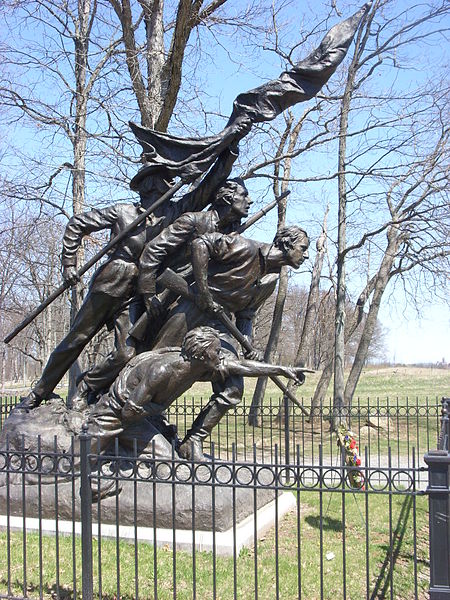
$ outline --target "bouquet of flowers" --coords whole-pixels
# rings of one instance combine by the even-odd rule
[[[364,489],[364,477],[362,471],[358,468],[361,464],[361,460],[354,433],[344,425],[340,425],[337,434],[337,441],[338,445],[345,450],[345,459],[346,465],[353,468],[348,471],[348,479],[351,487],[358,489]]]

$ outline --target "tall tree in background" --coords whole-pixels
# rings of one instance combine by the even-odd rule
[[[384,103],[394,102],[402,110],[396,115],[382,107],[371,106],[371,101],[368,97],[364,108],[362,98],[367,84],[388,60],[397,69],[402,69],[402,49],[407,45],[409,53],[417,53],[421,43],[437,41],[442,33],[440,20],[449,12],[448,4],[441,2],[413,6],[395,13],[395,3],[390,0],[376,0],[356,38],[355,49],[349,68],[340,110],[338,162],[338,201],[337,287],[334,368],[334,425],[346,420],[346,406],[350,403],[366,357],[382,296],[386,287],[391,269],[402,245],[402,236],[398,229],[398,209],[392,206],[388,189],[386,196],[389,213],[388,222],[368,230],[356,244],[347,246],[348,204],[352,201],[352,211],[356,201],[366,215],[369,208],[368,198],[363,198],[362,188],[372,180],[376,185],[386,187],[387,182],[415,177],[411,152],[423,154],[418,161],[433,162],[434,148],[429,159],[426,155],[430,133],[423,139],[424,131],[419,133],[414,125],[424,110],[432,121],[436,109],[434,99],[423,89],[400,93],[394,83],[390,90],[371,91]],[[388,227],[388,242],[371,285],[369,294],[362,294],[367,298],[373,293],[369,314],[349,381],[346,388],[344,375],[345,343],[346,262],[349,252],[362,247],[365,242],[382,233]],[[439,167],[437,173],[430,169],[420,183],[410,180],[411,188],[407,192],[408,197],[422,185],[435,187],[435,178],[441,183],[441,175]],[[383,127],[390,128],[389,136],[380,143],[380,138],[373,135],[371,130],[379,130]],[[366,144],[352,144],[356,126],[366,138]],[[438,146],[446,145],[437,126]],[[350,126],[352,104],[355,103],[352,132]],[[408,212],[406,198],[398,205]],[[421,201],[417,198],[410,200],[416,208]],[[366,118],[363,129],[358,121]],[[444,243],[443,253],[448,252],[448,246]],[[436,194],[443,190],[439,182]],[[428,259],[434,260],[435,256],[432,252]],[[379,205],[380,195],[375,193]],[[442,203],[439,198],[436,208]],[[416,212],[411,218],[418,217]]]
[[[204,40],[213,41],[211,30],[219,36],[216,47],[226,40],[222,32],[232,33],[234,50],[243,34],[251,45],[264,42],[264,56],[277,56],[288,69],[320,36],[318,29],[328,29],[325,21],[310,35],[312,16],[308,16],[303,37],[295,26],[295,45],[279,26],[284,8],[262,0],[242,7],[224,0],[167,2],[140,0],[8,0],[1,9],[9,30],[2,43],[4,79],[0,89],[0,100],[6,116],[10,163],[17,174],[14,189],[24,182],[36,207],[34,217],[61,215],[64,220],[85,207],[119,200],[137,166],[136,145],[128,131],[129,118],[165,131],[170,121],[178,133],[206,129],[209,122],[223,123],[217,103],[208,104],[211,90],[198,85],[210,59]],[[341,223],[346,223],[346,243],[340,248],[338,260],[352,275],[344,297],[347,307],[352,296],[358,299],[343,331],[347,340],[365,320],[364,310],[381,303],[381,295],[373,296],[385,246],[385,236],[391,224],[402,231],[389,279],[414,283],[413,272],[437,276],[434,266],[445,259],[445,221],[439,204],[444,195],[438,170],[446,159],[444,136],[439,147],[439,117],[445,124],[443,88],[437,62],[427,67],[435,82],[420,81],[407,67],[417,61],[424,47],[432,47],[444,34],[443,18],[450,12],[447,3],[438,0],[401,8],[391,0],[375,1],[352,57],[346,81],[338,78],[346,72],[342,68],[319,97],[308,103],[305,113],[296,108],[284,119],[257,126],[240,159],[243,176],[262,194],[287,187],[293,190],[287,207],[287,222],[294,220],[309,230],[314,220],[311,238],[320,235],[321,207],[314,216],[310,210],[322,197],[331,204],[328,229],[329,242],[335,235],[332,185],[338,183],[342,209],[347,203],[348,215],[341,211]],[[409,200],[420,193],[414,179],[415,167],[423,172],[422,190],[429,180],[439,192],[425,195],[423,203],[427,211],[408,209]],[[301,132],[295,144],[282,143],[284,130],[292,117],[291,129],[302,120]],[[346,403],[359,375],[356,366],[345,396],[341,381],[335,396]],[[276,351],[277,317],[267,353],[271,356]],[[39,152],[25,143],[25,132],[38,140]],[[323,8],[335,23],[338,3]],[[397,211],[399,189],[404,189],[405,201]],[[358,364],[363,364],[366,340],[358,353]],[[371,265],[364,265],[368,243],[371,249]],[[258,70],[257,64],[246,64],[245,71]],[[282,285],[278,296],[280,308],[284,302]],[[342,349],[338,350],[340,364],[345,364]],[[340,159],[335,169],[329,156]],[[387,200],[395,196],[394,211]],[[438,148],[439,162],[432,160]],[[421,167],[434,164],[431,172]],[[426,244],[423,231],[430,233]]]

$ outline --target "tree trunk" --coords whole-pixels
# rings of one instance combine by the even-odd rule
[[[75,126],[72,141],[74,155],[72,177],[72,210],[74,215],[81,213],[85,207],[85,161],[87,142],[87,133],[86,128],[88,93],[86,87],[88,60],[89,40],[91,12],[91,0],[78,0],[78,34],[75,40],[75,68],[76,90]],[[71,325],[83,301],[83,286],[81,282],[72,288],[70,298],[71,302],[70,317]],[[69,379],[68,404],[74,394],[76,386],[76,381],[81,371],[78,359],[69,369]],[[84,262],[84,255],[83,248],[79,249],[76,259],[76,269]]]
[[[350,373],[348,377],[345,389],[345,399],[346,405],[350,405],[366,359],[369,347],[375,328],[382,297],[390,278],[391,271],[401,242],[401,237],[397,227],[391,226],[388,232],[388,243],[379,269],[377,274],[372,301],[365,321],[362,334],[358,345],[357,350]]]
[[[283,313],[288,286],[288,273],[286,268],[282,268],[280,274],[276,301],[274,309],[273,320],[264,356],[265,362],[272,362],[278,347],[278,342],[281,329]],[[293,116],[289,110],[285,129],[281,138],[277,151],[276,156],[281,156],[288,140],[288,154],[292,153],[297,141],[304,119],[300,119],[292,130]],[[259,418],[261,406],[263,401],[267,383],[267,378],[258,378],[253,396],[249,414],[248,423],[253,426],[259,426],[260,422]],[[281,187],[281,192],[286,192],[291,170],[291,158],[284,159],[283,180]],[[285,225],[287,202],[286,197],[278,205],[278,219],[277,228],[278,230]],[[279,183],[280,173],[280,163],[276,162],[274,168],[274,196],[280,195]]]
[[[286,296],[288,285],[288,273],[286,267],[283,267],[280,274],[278,288],[277,296],[274,309],[273,320],[268,342],[264,354],[264,361],[270,363],[274,360],[275,354],[277,350]],[[250,408],[248,421],[251,426],[260,426],[260,410],[265,393],[267,382],[267,377],[260,377],[257,381]]]
[[[338,218],[338,243],[337,266],[337,291],[335,317],[334,379],[334,392],[332,425],[335,430],[342,423],[348,422],[348,408],[344,406],[344,400],[345,378],[344,374],[345,358],[345,305],[346,301],[345,260],[347,213],[346,157],[349,114],[358,66],[360,53],[365,44],[365,39],[361,45],[362,24],[355,40],[355,52],[349,68],[346,85],[341,105],[341,110],[339,130],[338,169],[338,197],[339,201]]]
[[[304,321],[300,341],[295,360],[295,366],[306,366],[307,362],[310,345],[310,341],[313,333],[313,326],[318,312],[319,296],[319,287],[323,264],[324,256],[326,251],[327,229],[327,219],[329,208],[327,205],[322,227],[322,232],[317,241],[316,246],[316,254],[306,308]],[[294,393],[295,384],[291,379],[288,384],[288,388],[290,392]]]

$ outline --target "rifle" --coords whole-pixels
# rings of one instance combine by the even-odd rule
[[[241,234],[259,220],[261,217],[266,215],[273,208],[283,199],[288,196],[292,192],[289,190],[287,190],[280,195],[276,197],[273,201],[268,204],[261,209],[251,217],[236,230],[237,233]]]
[[[251,217],[235,231],[240,234],[242,233],[264,216],[282,200],[290,194],[290,190],[287,190],[261,209]],[[148,317],[146,312],[144,312],[132,327],[129,332],[132,337],[139,341],[143,340],[146,332]],[[192,269],[185,271],[184,275],[192,274]]]
[[[95,255],[77,271],[77,277],[79,278],[93,266],[98,261],[140,224],[155,210],[174,195],[186,183],[181,180],[169,190],[147,209],[142,213],[129,225],[120,233],[109,241],[107,245]],[[4,338],[4,343],[8,343],[21,331],[29,324],[50,304],[66,290],[72,285],[65,282],[53,292],[35,309],[8,335]]]
[[[164,272],[158,277],[157,281],[167,288],[173,291],[178,295],[195,303],[195,295],[190,288],[188,283],[184,279],[169,268],[166,268]],[[248,352],[254,351],[252,345],[231,320],[223,311],[219,311],[213,313],[223,324],[234,338],[239,342],[244,349]],[[297,406],[299,407],[306,416],[310,416],[308,412],[300,403],[297,399],[277,376],[271,374],[270,378],[279,388],[283,393],[287,397]],[[302,368],[302,372],[313,373],[313,370]]]

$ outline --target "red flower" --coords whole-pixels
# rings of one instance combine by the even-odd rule
[[[358,458],[357,457],[355,465],[356,464],[358,466],[362,465],[361,464],[361,460],[362,459]]]
[[[351,449],[355,448],[356,444],[356,442],[353,438],[350,443],[350,449]]]

